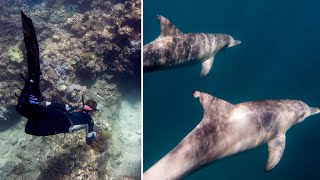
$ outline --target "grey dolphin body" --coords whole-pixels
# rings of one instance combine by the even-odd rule
[[[177,28],[168,20],[162,16],[157,16],[160,24],[161,29],[161,33],[159,37],[150,43],[144,46],[143,51],[143,62],[144,72],[152,71],[174,67],[176,67],[188,64],[202,63],[201,75],[204,76],[208,74],[212,66],[214,60],[214,56],[222,49],[225,47],[231,47],[237,45],[241,43],[240,41],[234,39],[232,36],[224,34],[216,34],[194,33],[183,33]]]
[[[199,99],[204,111],[203,119],[178,145],[152,167],[144,173],[144,180],[173,179],[178,179],[185,176],[194,170],[212,161],[253,148],[266,143],[268,144],[268,160],[264,171],[269,171],[277,165],[281,158],[285,147],[285,132],[293,125],[302,121],[307,117],[319,113],[319,108],[310,107],[301,101],[293,100],[270,100],[247,102],[234,105],[205,93],[194,91],[193,96]]]

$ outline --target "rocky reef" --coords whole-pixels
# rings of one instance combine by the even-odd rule
[[[117,133],[122,127],[115,124],[121,116],[121,110],[123,98],[128,89],[136,89],[139,93],[140,83],[140,71],[141,37],[140,30],[141,2],[137,0],[114,0],[110,1],[100,0],[6,0],[0,2],[0,21],[1,25],[0,36],[0,130],[1,137],[0,159],[0,179],[47,179],[51,177],[58,177],[55,179],[105,179],[129,177],[139,180],[140,176],[136,169],[141,169],[138,161],[140,154],[127,156],[135,157],[134,174],[117,173],[116,167],[120,159],[123,167],[126,162],[122,160],[127,153],[115,148],[118,137]],[[59,135],[48,137],[34,137],[24,134],[24,127],[26,120],[22,118],[16,113],[14,108],[16,101],[15,93],[19,94],[24,82],[19,79],[19,73],[26,74],[26,54],[23,40],[20,16],[20,9],[22,9],[33,19],[39,43],[42,75],[41,84],[41,89],[44,95],[48,100],[65,102],[74,105],[80,105],[82,93],[87,99],[92,98],[96,100],[101,110],[93,116],[98,129],[98,139],[90,146],[86,145],[84,132],[77,132],[73,134]],[[140,144],[140,131],[135,128],[132,132],[135,142]],[[127,141],[118,146],[128,146],[131,142]]]

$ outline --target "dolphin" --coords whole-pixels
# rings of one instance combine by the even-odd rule
[[[208,74],[212,66],[214,60],[214,56],[222,49],[226,47],[231,47],[237,45],[241,43],[241,41],[235,39],[231,36],[226,34],[200,33],[183,33],[165,17],[158,15],[157,18],[160,24],[161,32],[160,36],[156,39],[150,43],[144,46],[143,51],[143,64],[144,72],[148,72],[158,70],[174,67],[177,67],[189,64],[202,63],[201,77]]]
[[[192,93],[195,98],[199,98],[201,104],[203,108],[203,119],[179,144],[159,161],[144,173],[144,180],[158,180],[179,179],[185,176],[204,165],[218,159],[251,149],[266,143],[268,144],[268,159],[265,167],[265,171],[269,171],[277,165],[281,158],[285,148],[286,131],[293,125],[301,122],[309,116],[320,113],[319,108],[314,107],[310,107],[302,101],[294,100],[265,100],[239,103],[235,105],[202,92],[196,91]]]

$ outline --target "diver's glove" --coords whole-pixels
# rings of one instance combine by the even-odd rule
[[[89,145],[95,140],[96,136],[96,132],[92,131],[92,132],[87,133],[86,138],[86,143]]]

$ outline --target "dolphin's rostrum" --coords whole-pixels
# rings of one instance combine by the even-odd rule
[[[185,65],[189,64],[202,63],[201,77],[208,74],[212,66],[214,60],[214,56],[222,49],[226,47],[231,47],[242,43],[238,40],[234,40],[232,36],[226,34],[198,33],[182,33],[179,29],[163,16],[158,15],[157,17],[160,23],[161,33],[159,37],[150,43],[144,46],[143,53],[143,62],[144,72],[152,71]]]
[[[212,161],[240,152],[251,149],[263,144],[267,143],[269,153],[265,171],[269,171],[277,165],[281,158],[285,148],[285,132],[293,125],[303,121],[306,117],[320,113],[319,108],[310,107],[302,101],[292,100],[265,100],[240,103],[235,105],[202,92],[196,91],[192,95],[199,99],[204,111],[202,120],[177,146],[153,166],[144,173],[144,180],[171,179],[178,179],[185,176],[194,170]]]

